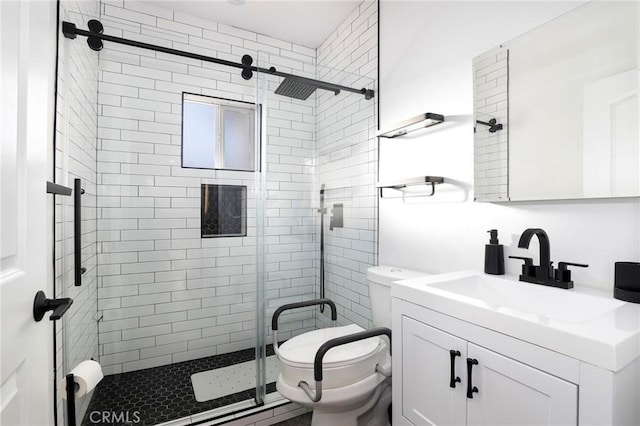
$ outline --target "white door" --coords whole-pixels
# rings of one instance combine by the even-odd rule
[[[46,193],[46,181],[51,180],[52,160],[53,111],[55,68],[55,1],[11,1],[2,0],[0,4],[0,271],[0,426],[22,426],[53,425],[53,357],[52,326],[47,316],[43,322],[35,323],[32,313],[33,298],[38,290],[44,290],[49,297],[53,296],[53,281],[51,273],[52,253],[52,201]]]
[[[467,399],[467,425],[510,426],[529,425],[533,426],[556,425],[560,426],[577,425],[578,402],[577,385],[565,381],[536,369],[468,342],[468,358],[477,360],[478,364],[473,366],[471,375],[472,385],[478,388],[478,392],[473,394],[473,399]]]
[[[403,369],[402,386],[402,415],[414,425],[464,425],[466,421],[466,374],[464,370],[466,355],[466,341],[407,317],[402,317],[402,339],[403,343],[402,356]],[[454,351],[453,366],[451,362],[452,356],[450,351]],[[452,367],[454,381],[451,383]]]

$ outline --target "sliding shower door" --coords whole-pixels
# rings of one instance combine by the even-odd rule
[[[255,123],[256,133],[255,146],[258,153],[256,157],[256,170],[254,177],[256,216],[256,269],[255,273],[256,291],[255,307],[256,333],[255,351],[256,359],[255,391],[257,404],[264,404],[267,393],[267,366],[266,362],[267,350],[265,335],[265,293],[266,271],[266,235],[267,213],[266,209],[267,191],[267,180],[268,168],[267,164],[268,138],[268,82],[265,74],[256,71],[254,76],[255,82],[255,95],[257,111]],[[264,54],[258,53],[257,62],[258,67],[263,59]]]
[[[57,382],[81,362],[92,358],[100,362],[105,377],[92,392],[76,400],[77,424],[128,424],[154,425],[181,418],[190,423],[256,406],[256,342],[259,337],[257,323],[257,273],[263,269],[257,230],[264,216],[255,212],[261,191],[259,121],[264,112],[255,99],[256,81],[244,81],[235,69],[145,49],[106,42],[100,53],[89,49],[83,39],[60,39],[56,182],[72,187],[77,178],[85,192],[79,197],[80,209],[73,198],[58,197],[56,235],[56,296],[74,298],[57,337]],[[61,2],[61,17],[83,28],[87,20],[99,17],[99,4],[91,2]],[[104,9],[101,18],[106,34],[122,34],[116,7]],[[58,423],[64,425],[65,404],[58,398]],[[79,233],[74,223],[78,209],[81,213]],[[224,90],[216,88],[218,80],[228,82]],[[80,251],[73,243],[80,237]],[[76,271],[81,271],[81,281],[76,280]]]
[[[87,413],[121,410],[130,417],[138,414],[143,424],[157,424],[187,416],[192,422],[254,406],[255,374],[249,373],[255,366],[256,318],[256,218],[254,165],[241,160],[250,153],[255,146],[255,102],[243,96],[256,83],[243,82],[234,86],[236,93],[218,90],[190,75],[210,73],[220,79],[232,79],[233,69],[140,49],[107,44],[100,54],[102,70],[98,86],[98,199],[97,204],[98,260],[99,359],[106,375],[94,394]],[[141,73],[127,63],[134,57],[146,67],[132,89],[126,72]],[[122,74],[106,71],[120,67]],[[179,68],[190,73],[183,77]]]
[[[56,182],[69,186],[79,185],[78,197],[58,198],[56,209],[56,296],[75,299],[57,334],[57,381],[83,361],[92,358],[100,362],[105,377],[94,390],[78,399],[75,413],[79,424],[159,424],[181,418],[194,422],[239,411],[279,399],[275,386],[279,368],[272,347],[271,314],[283,304],[317,298],[323,292],[339,305],[340,321],[370,325],[365,269],[375,262],[375,170],[374,101],[358,93],[307,87],[305,96],[292,92],[291,81],[269,73],[254,72],[251,80],[244,80],[240,69],[106,40],[100,52],[89,49],[83,39],[60,38],[56,143]],[[88,20],[99,17],[106,33],[195,51],[197,44],[181,45],[184,34],[170,29],[143,35],[142,13],[127,13],[126,4],[101,6],[96,2],[61,1],[61,18],[84,28]],[[316,50],[299,47],[289,58],[270,52],[250,52],[258,66],[350,87],[373,89],[371,80],[316,65]],[[326,324],[326,317],[316,308],[288,311],[281,316],[279,337],[284,340]],[[325,185],[325,211],[320,211],[319,189]],[[64,403],[57,400],[59,424],[63,424]],[[320,62],[335,63],[330,54],[322,55]],[[319,269],[324,271],[324,291]],[[326,244],[320,247],[321,231]]]
[[[323,294],[334,301],[338,308],[338,324],[357,324],[366,329],[372,327],[371,310],[366,270],[377,263],[377,208],[378,196],[376,191],[378,147],[375,134],[377,91],[374,99],[354,94],[341,94],[337,96],[327,91],[318,91],[316,102],[315,166],[313,202],[319,203],[320,191],[324,187],[324,219],[322,229],[319,218],[322,212],[316,213],[318,234],[323,233],[323,247],[317,244],[322,259],[318,263],[318,287],[316,294]],[[333,69],[322,65],[336,63],[339,59],[339,52],[322,51],[319,55],[318,78],[345,86],[375,90],[374,80],[354,72],[369,69],[375,58],[374,50],[346,66],[352,73]],[[325,327],[331,324],[327,310],[316,315],[316,328]]]
[[[274,398],[278,369],[272,346],[271,317],[276,309],[285,304],[314,299],[323,294],[337,302],[341,323],[357,323],[366,328],[371,326],[366,269],[375,264],[376,250],[375,231],[377,224],[375,182],[377,151],[375,132],[375,100],[344,90],[337,93],[302,84],[268,73],[257,72],[257,103],[266,106],[262,115],[262,167],[255,186],[261,191],[257,201],[257,232],[258,250],[264,250],[264,270],[258,269],[258,327],[263,336],[258,337],[258,374],[257,395],[264,395],[267,402]],[[302,63],[270,52],[259,52],[256,66],[268,69],[273,65],[278,71],[342,86],[374,90],[372,79],[316,65],[309,49],[309,63]],[[281,342],[294,336],[328,325],[329,319],[317,307],[286,311],[280,316],[278,337]],[[325,212],[321,210],[319,190],[325,188]],[[325,274],[324,292],[320,276],[322,266]],[[324,213],[324,229],[319,228]],[[324,248],[319,244],[324,232]]]

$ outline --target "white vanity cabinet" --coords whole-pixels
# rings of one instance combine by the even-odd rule
[[[393,425],[488,425],[492,426],[543,425],[599,425],[640,426],[640,306],[615,302],[605,297],[601,300],[590,296],[551,289],[532,288],[525,284],[466,273],[452,273],[398,282],[392,288]],[[476,292],[469,297],[468,287]]]
[[[394,415],[394,424],[433,425],[465,425],[510,426],[523,424],[540,426],[577,424],[578,406],[578,385],[571,383],[425,324],[406,316],[402,316],[402,386],[401,419]],[[398,386],[397,376],[394,376],[394,392]]]

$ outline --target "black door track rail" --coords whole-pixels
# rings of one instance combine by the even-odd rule
[[[98,51],[103,48],[103,40],[125,45],[142,48],[155,51],[227,66],[242,69],[241,75],[246,80],[251,80],[254,71],[291,79],[329,91],[333,91],[336,95],[343,91],[364,95],[365,99],[369,100],[375,97],[375,90],[363,88],[359,89],[326,82],[277,71],[275,67],[265,68],[253,66],[253,58],[249,55],[244,55],[240,63],[230,61],[175,49],[103,34],[103,26],[100,21],[93,19],[87,22],[89,30],[78,29],[75,24],[67,21],[62,21],[62,32],[67,39],[75,39],[77,35],[87,37],[87,43],[92,50]]]

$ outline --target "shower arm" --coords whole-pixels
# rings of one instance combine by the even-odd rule
[[[94,50],[98,51],[102,49],[101,39],[116,43],[160,52],[227,66],[242,69],[242,77],[246,80],[251,79],[254,71],[292,79],[315,86],[321,89],[331,91],[336,94],[343,91],[364,95],[367,100],[372,99],[375,95],[374,90],[365,88],[359,89],[326,82],[277,71],[275,67],[265,68],[253,66],[253,58],[249,55],[242,56],[242,63],[238,63],[217,58],[151,44],[108,35],[102,33],[103,26],[98,20],[90,20],[88,23],[89,28],[94,30],[86,30],[78,29],[74,23],[63,21],[62,26],[62,31],[65,37],[69,39],[75,39],[78,35],[83,36],[88,38],[88,42],[93,42],[96,44],[89,43],[89,47]]]

